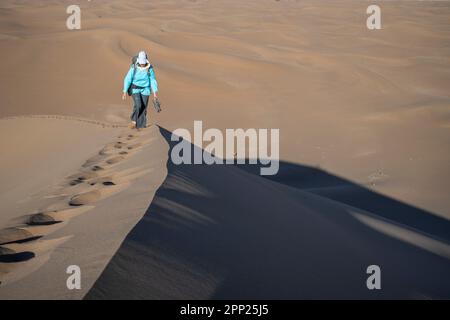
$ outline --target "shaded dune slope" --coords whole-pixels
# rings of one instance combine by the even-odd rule
[[[288,162],[282,162],[279,172],[273,176],[264,176],[264,178],[326,198],[363,210],[367,213],[372,213],[379,217],[404,226],[424,234],[430,237],[450,243],[450,221],[427,211],[407,204],[376,192],[338,176],[329,173],[324,170],[309,166],[301,165]],[[259,172],[259,168],[252,165],[239,166],[249,172],[256,174]]]
[[[258,168],[252,166],[200,165],[174,165],[168,160],[168,175],[156,194],[145,215],[128,235],[104,271],[85,298],[90,299],[236,299],[331,298],[450,298],[450,290],[448,238],[450,232],[449,222],[432,214],[385,197],[320,170],[290,163],[280,163],[280,173],[273,182],[252,173]],[[369,291],[366,286],[366,268],[373,264],[380,265],[382,274],[382,291]],[[161,132],[172,148],[169,132],[161,128]]]

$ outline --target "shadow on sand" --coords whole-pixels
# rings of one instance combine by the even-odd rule
[[[102,274],[87,295],[86,299],[295,299],[326,298],[336,299],[357,298],[367,299],[388,298],[450,298],[450,262],[449,258],[450,222],[433,214],[378,194],[366,188],[318,169],[281,161],[279,174],[265,178],[258,175],[259,167],[251,165],[175,165],[168,160],[168,174],[143,217],[128,235]],[[368,290],[366,284],[368,266],[373,264],[381,266],[381,290]],[[169,156],[174,144],[170,139],[171,133],[161,127],[160,131],[170,145]]]

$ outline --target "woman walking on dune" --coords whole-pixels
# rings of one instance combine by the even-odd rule
[[[126,99],[127,94],[132,96],[134,104],[133,110],[131,116],[131,128],[145,128],[147,124],[147,108],[150,94],[153,94],[154,104],[160,106],[157,98],[158,86],[153,68],[149,61],[145,52],[141,51],[138,56],[133,58],[131,66],[124,80],[122,100]]]

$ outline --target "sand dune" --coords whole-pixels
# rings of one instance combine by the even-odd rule
[[[267,0],[153,0],[99,0],[82,2],[82,30],[70,31],[66,29],[66,0],[5,0],[0,3],[0,150],[0,298],[84,298],[136,297],[156,298],[317,297],[345,298],[349,297],[378,298],[359,287],[362,266],[378,260],[386,266],[387,277],[394,285],[380,297],[448,298],[449,197],[450,63],[450,4],[446,1],[378,1],[382,9],[382,30],[368,31],[365,25],[367,3],[363,1]],[[172,131],[180,127],[191,129],[194,120],[202,120],[206,128],[280,128],[281,172],[268,180],[255,175],[252,167],[173,167],[167,160],[168,144],[154,125],[138,134],[126,129],[131,101],[120,101],[122,81],[132,56],[142,49],[148,50],[158,80],[163,113],[149,112],[150,123]],[[67,291],[65,267],[78,263],[87,276],[81,291]],[[112,278],[124,280],[124,291],[120,294]],[[407,267],[414,263],[421,266],[413,271]],[[124,263],[126,257],[136,264]],[[117,265],[129,268],[122,272]]]
[[[292,299],[327,298],[338,299],[361,298],[369,299],[384,298],[406,299],[425,298],[441,299],[450,297],[450,282],[447,276],[450,265],[450,224],[448,220],[388,198],[318,169],[287,163],[280,163],[280,173],[272,181],[259,176],[254,166],[195,165],[174,165],[169,162],[167,178],[157,192],[145,215],[127,236],[107,267],[87,295],[87,299]],[[386,284],[381,291],[369,291],[365,286],[365,268],[376,261],[382,265]],[[168,143],[172,145],[169,131],[161,130]]]
[[[449,31],[447,22],[450,11],[448,2],[382,2],[383,30],[372,32],[365,28],[366,3],[355,1],[232,1],[114,1],[92,1],[82,5],[83,23],[81,31],[71,32],[65,28],[65,5],[62,1],[26,2],[4,1],[1,5],[2,46],[0,98],[0,115],[35,114],[64,114],[117,122],[127,120],[129,108],[119,100],[122,79],[132,55],[141,48],[149,50],[161,88],[161,101],[168,106],[162,114],[152,114],[152,119],[170,130],[191,126],[193,120],[203,119],[211,128],[274,127],[282,129],[282,158],[287,161],[321,167],[397,198],[448,217],[447,191],[450,179],[440,179],[447,171],[448,154],[442,155],[448,144]],[[387,179],[374,184],[372,176],[382,170]],[[23,61],[31,61],[23,74]],[[25,87],[28,94],[19,95]]]
[[[11,186],[2,195],[2,226],[0,230],[0,299],[18,298],[49,299],[82,298],[103,269],[124,237],[140,218],[165,175],[164,164],[159,155],[164,156],[166,144],[155,133],[155,129],[149,128],[144,132],[133,132],[127,129],[111,128],[96,124],[64,118],[23,117],[1,121],[2,136],[11,136],[17,131],[14,140],[1,148],[8,153],[2,160],[2,179],[11,173],[15,175],[17,187]],[[72,293],[65,285],[66,269],[69,265],[78,265],[83,271],[83,289]],[[21,157],[26,158],[26,164],[10,164]],[[34,136],[32,128],[42,127],[46,130],[39,130],[39,136]],[[42,173],[39,168],[43,166],[48,169]],[[28,288],[36,288],[31,296]],[[70,161],[61,159],[61,157],[70,157]],[[46,153],[41,158],[38,151]],[[27,185],[27,179],[34,182]],[[119,137],[112,141],[115,134]],[[35,186],[40,182],[41,188]]]

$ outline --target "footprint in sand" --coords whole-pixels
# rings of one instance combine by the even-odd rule
[[[115,164],[125,159],[123,156],[116,156],[106,160],[105,162],[110,165]]]
[[[4,255],[13,254],[16,252],[14,250],[4,247],[0,247],[0,255]]]
[[[79,185],[77,184],[83,183],[83,181],[78,179],[77,179],[70,181],[69,185],[70,184],[72,186]]]
[[[124,145],[120,145],[120,147],[116,148],[114,143],[114,146],[110,147],[105,147],[99,151],[99,155],[100,157],[109,156],[119,153],[120,154],[125,151],[119,151],[126,146]]]
[[[102,193],[98,190],[94,190],[88,192],[76,195],[71,198],[69,202],[69,205],[74,206],[80,206],[93,203],[94,202],[100,199]]]
[[[111,142],[113,143],[109,143],[101,149],[98,153],[101,156],[105,156],[112,155],[114,154],[125,146],[122,142]]]
[[[110,170],[107,165],[113,165],[126,159],[128,155],[133,154],[134,150],[142,146],[142,143],[138,141],[131,142],[140,136],[126,133],[119,137],[120,141],[113,142],[105,146],[99,151],[97,155],[90,158],[86,161],[81,172],[68,177],[65,183],[71,186],[78,186],[75,190],[87,188],[86,192],[76,194],[69,199],[68,205],[75,208],[45,211],[26,216],[24,216],[23,225],[2,229],[0,229],[0,263],[8,263],[12,264],[27,261],[41,255],[42,254],[27,246],[32,245],[37,240],[51,233],[60,228],[69,220],[73,217],[92,209],[94,207],[89,205],[118,192],[127,187],[129,180],[135,176],[135,174],[124,175],[124,173],[114,177],[106,176]],[[88,191],[93,186],[98,186],[100,189]]]
[[[116,178],[109,176],[97,177],[97,178],[86,181],[88,190],[91,189],[90,191],[83,189],[79,190],[82,192],[71,197],[68,203],[71,206],[82,206],[87,204],[91,204],[120,191],[127,187],[129,183],[126,179],[116,177]],[[116,161],[122,160],[123,157],[119,157],[121,158],[110,162],[112,163]],[[95,186],[99,188],[92,190],[91,187]],[[54,217],[53,213],[50,216]],[[58,220],[57,217],[53,220]]]
[[[132,150],[137,148],[141,146],[143,144],[139,143],[136,143],[136,144],[128,146],[127,148],[128,150]]]
[[[41,236],[37,236],[26,230],[20,228],[14,227],[10,228],[8,228],[0,230],[0,245],[8,244],[13,243],[21,243],[30,241],[35,240],[41,238]]]
[[[124,155],[128,154],[129,153],[123,149],[133,150],[143,145],[142,144],[141,141],[131,145],[130,145],[126,142],[120,141],[116,141],[118,142],[114,142],[107,145],[99,151],[97,158],[102,157],[100,156],[105,156],[117,154]],[[132,135],[130,136],[126,136],[126,138],[122,137],[123,139],[128,141],[133,140],[137,138],[137,137]],[[94,158],[91,160],[94,160],[95,156]]]
[[[102,178],[96,179],[91,181],[89,184],[92,186],[102,184],[100,185],[109,186],[113,186],[117,184],[113,182],[111,177],[104,177]]]
[[[130,141],[131,140],[136,139],[136,137],[134,135],[130,134],[126,137],[126,140]]]
[[[17,252],[11,249],[3,247],[0,247],[0,263],[14,263],[23,262],[31,259],[35,257],[35,253],[27,251],[21,252]]]
[[[98,174],[95,172],[84,172],[82,173],[68,177],[69,180],[71,180],[69,183],[70,186],[74,186],[82,183],[87,181],[98,177]]]
[[[89,180],[93,178],[97,178],[98,176],[98,174],[94,172],[81,172],[83,173],[76,174],[68,177],[68,179],[73,179],[81,181],[84,181]]]
[[[114,145],[114,146],[116,149],[120,149],[124,147],[125,145],[125,143],[118,141],[120,142],[116,142]]]
[[[107,155],[106,154],[102,155],[101,154],[94,156],[85,161],[85,163],[81,166],[84,168],[90,167],[90,166],[100,162],[100,161],[104,160]]]
[[[118,136],[119,139],[133,139],[138,137],[134,134],[131,133],[127,134],[125,133]]]
[[[38,213],[31,216],[28,221],[27,224],[31,226],[46,226],[61,223],[62,221],[57,220],[53,217],[47,213]]]
[[[111,154],[108,152],[110,151],[109,148],[105,147],[101,149],[98,154],[102,156],[103,156]]]
[[[33,214],[27,217],[27,220],[23,222],[28,226],[23,228],[13,227],[0,230],[0,263],[7,263],[13,265],[17,263],[25,262],[38,256],[40,254],[31,251],[27,244],[31,243],[56,230],[52,226],[83,213],[92,208],[93,207],[85,206],[82,208],[59,210],[61,211],[55,210]],[[23,244],[25,247],[19,250]],[[2,274],[0,269],[0,279]],[[2,284],[2,280],[0,280],[0,285]],[[61,217],[65,215],[65,219]],[[30,231],[31,229],[35,231]]]

